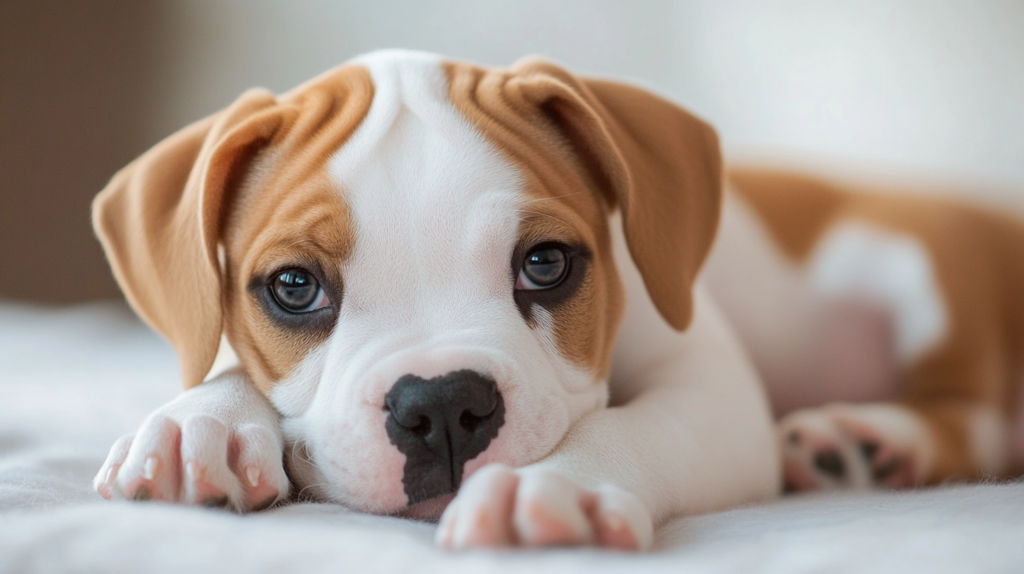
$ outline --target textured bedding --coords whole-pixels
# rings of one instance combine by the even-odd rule
[[[357,514],[336,505],[307,503],[289,505],[242,517],[224,511],[178,507],[157,503],[107,502],[91,491],[90,481],[116,437],[134,430],[148,413],[178,393],[177,362],[169,346],[134,319],[123,305],[110,303],[55,310],[0,303],[0,572],[403,572],[635,572],[640,570],[681,572],[1024,572],[1024,483],[953,486],[916,492],[825,494],[784,498],[771,503],[671,521],[658,530],[655,551],[639,556],[583,549],[519,552],[449,554],[432,546],[432,524]]]

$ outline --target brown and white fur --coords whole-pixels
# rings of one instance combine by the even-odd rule
[[[117,174],[94,203],[94,221],[117,279],[137,313],[169,339],[180,356],[187,392],[149,417],[139,431],[118,441],[95,481],[103,496],[260,508],[293,493],[373,512],[441,519],[437,539],[446,546],[593,544],[624,548],[649,548],[654,525],[673,515],[721,508],[773,496],[780,484],[780,460],[767,401],[755,371],[711,296],[694,282],[714,239],[720,208],[722,170],[715,131],[676,106],[643,90],[612,82],[580,79],[541,59],[526,59],[507,69],[487,69],[419,53],[395,51],[367,55],[278,97],[261,90],[247,92],[230,107],[169,137]],[[459,492],[410,505],[408,460],[386,433],[386,394],[406,374],[426,379],[468,369],[493,379],[504,402],[504,425],[484,451],[466,463]],[[554,241],[573,247],[567,279],[549,293],[524,289],[520,273],[525,248]],[[314,272],[324,289],[308,316],[285,316],[268,298],[268,277],[291,267]],[[234,368],[210,371],[217,353]]]
[[[722,170],[715,132],[678,107],[648,92],[613,82],[578,78],[547,62],[528,58],[507,69],[488,69],[413,52],[380,52],[356,60],[281,96],[251,90],[228,108],[166,139],[116,175],[95,203],[94,222],[119,282],[137,313],[169,339],[179,354],[187,391],[115,444],[95,483],[103,496],[260,509],[292,493],[373,512],[441,519],[437,539],[445,546],[592,544],[632,549],[650,547],[654,525],[677,514],[718,509],[773,496],[785,477],[793,488],[879,484],[901,486],[1001,472],[1012,378],[1018,374],[1020,306],[1010,289],[1024,280],[1002,262],[1019,254],[1006,237],[1019,233],[1014,225],[970,209],[938,202],[872,198],[769,174],[732,173],[722,209]],[[458,492],[410,504],[408,459],[385,432],[387,393],[406,374],[426,379],[468,369],[494,379],[505,406],[504,425],[482,453],[466,463]],[[576,255],[564,290],[546,295],[525,289],[518,274],[525,249],[551,241],[573,246]],[[310,317],[282,316],[267,296],[267,279],[289,267],[314,271],[324,288]],[[889,401],[899,401],[798,410],[836,401]],[[771,410],[787,415],[776,432]]]
[[[1024,225],[1009,217],[946,199],[918,195],[862,192],[810,177],[770,170],[736,169],[729,174],[729,189],[718,242],[704,276],[764,378],[779,425],[787,487],[795,489],[878,486],[896,488],[1008,475],[1019,463],[1024,444],[1013,423],[1019,423],[1017,395],[1024,371]]]

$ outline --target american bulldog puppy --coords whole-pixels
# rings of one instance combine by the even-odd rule
[[[116,174],[94,203],[94,225],[125,296],[139,316],[171,342],[180,359],[185,391],[114,445],[94,484],[102,496],[259,509],[291,495],[336,502],[361,511],[440,520],[436,539],[447,548],[591,544],[624,549],[649,548],[655,525],[674,515],[719,509],[774,496],[781,485],[780,457],[768,403],[757,373],[710,293],[696,280],[717,233],[722,197],[723,174],[716,132],[680,107],[637,87],[576,76],[545,60],[529,57],[506,69],[488,68],[417,52],[387,51],[360,57],[280,96],[252,89],[227,108],[170,136]]]

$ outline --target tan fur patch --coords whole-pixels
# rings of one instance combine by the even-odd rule
[[[268,376],[288,371],[300,353],[295,348],[271,351],[253,332],[252,311],[238,287],[273,253],[279,258],[323,258],[322,267],[333,270],[350,247],[345,213],[340,198],[330,200],[324,172],[328,156],[341,145],[366,114],[374,93],[369,71],[360,66],[346,66],[331,71],[278,98],[263,90],[250,90],[229,107],[170,136],[119,172],[93,203],[93,222],[119,283],[136,313],[170,340],[180,358],[185,388],[200,384],[213,363],[222,333],[226,330],[245,366]],[[223,239],[229,268],[222,271],[218,249]],[[299,337],[294,344],[305,347],[315,342]],[[320,230],[307,236],[302,232],[308,225]]]
[[[324,274],[321,278],[335,293],[329,293],[333,303],[340,304],[335,294],[344,291],[339,265],[350,255],[355,240],[347,207],[339,193],[322,170],[315,170],[306,181],[294,186],[268,186],[252,193],[233,213],[225,240],[227,259],[226,277],[229,288],[225,295],[225,326],[227,335],[246,370],[260,389],[268,393],[271,384],[287,375],[314,348],[325,340],[330,331],[322,330],[298,331],[283,328],[272,321],[248,288],[252,278],[258,276],[272,277],[276,272],[292,268],[316,269]]]
[[[282,102],[300,109],[293,136],[279,146],[268,148],[255,160],[225,223],[224,244],[227,256],[225,307],[225,330],[244,367],[261,390],[268,393],[271,385],[293,371],[300,361],[330,334],[329,329],[296,330],[283,327],[270,319],[250,287],[253,277],[270,277],[276,272],[295,267],[321,272],[324,286],[336,307],[344,288],[339,266],[351,254],[355,240],[347,204],[327,173],[327,160],[354,131],[368,111],[372,100],[372,85],[366,68],[351,66],[321,77],[283,97]]]
[[[692,284],[709,250],[717,225],[721,197],[720,162],[717,139],[712,129],[678,107],[640,89],[618,83],[577,78],[548,62],[527,58],[504,70],[482,68],[466,63],[447,63],[450,100],[523,174],[531,201],[528,208],[576,229],[594,255],[588,273],[574,298],[555,312],[555,330],[562,355],[608,374],[615,334],[624,311],[624,295],[612,258],[607,219],[612,210],[621,209],[631,254],[640,269],[650,296],[667,322],[680,331],[688,325],[692,311]],[[539,225],[524,217],[522,233],[536,233]]]
[[[598,204],[583,197],[560,197],[535,181],[529,188],[532,199],[523,210],[519,232],[523,249],[548,241],[556,241],[569,245],[584,245],[589,252],[588,260],[578,262],[585,267],[585,275],[570,298],[551,309],[552,324],[561,355],[602,379],[609,375],[611,364],[611,353],[617,327],[624,311],[624,295],[611,254],[610,234],[603,223],[604,215]]]
[[[938,438],[937,466],[929,475],[929,483],[955,477],[975,477],[968,416],[979,406],[994,407],[1009,417],[1014,405],[1024,361],[1024,225],[1008,217],[960,202],[932,197],[848,190],[813,178],[781,172],[735,169],[728,176],[736,191],[756,210],[786,253],[797,261],[805,260],[830,226],[840,221],[860,220],[913,236],[928,250],[950,319],[949,328],[942,343],[902,370],[899,400],[922,415]]]
[[[817,241],[835,218],[840,208],[846,203],[847,197],[844,192],[827,183],[791,173],[748,169],[730,168],[726,176],[734,188],[759,215],[769,227],[776,240],[785,252],[794,259],[802,261],[808,257]]]

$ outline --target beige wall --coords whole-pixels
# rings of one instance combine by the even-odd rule
[[[229,103],[239,92],[255,84],[282,91],[358,53],[384,47],[418,48],[493,64],[506,64],[527,53],[543,53],[583,72],[630,77],[673,96],[716,124],[731,157],[807,158],[929,175],[934,180],[982,181],[1013,194],[1024,190],[1024,13],[1020,0],[717,0],[695,1],[643,0],[432,0],[428,1],[234,0],[73,1],[3,0],[0,9],[0,296],[52,301],[84,300],[116,293],[87,225],[87,202],[115,170],[164,135]]]
[[[67,2],[3,0],[0,4],[0,297],[67,303],[118,294],[89,225],[88,203],[114,172],[154,140],[141,132],[140,123],[153,110],[153,37],[159,29],[153,2],[95,0],[88,2]]]
[[[175,2],[170,22],[180,43],[165,77],[170,95],[160,111],[167,129],[222,106],[244,88],[257,83],[281,91],[357,53],[384,47],[418,48],[494,64],[506,64],[527,53],[545,53],[580,71],[636,78],[675,97],[716,123],[730,151],[783,150],[952,174],[1024,186],[1024,3],[1020,0],[730,0],[679,1],[657,0],[521,0],[501,2],[458,0],[352,2],[348,1],[187,0]]]

